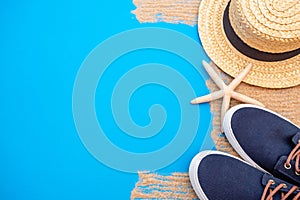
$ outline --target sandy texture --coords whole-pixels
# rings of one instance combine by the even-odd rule
[[[137,20],[142,23],[149,23],[164,22],[178,24],[186,24],[192,26],[197,25],[198,11],[200,0],[132,0],[136,8],[132,13],[136,15]]]

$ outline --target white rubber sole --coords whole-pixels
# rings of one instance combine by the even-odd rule
[[[261,167],[250,158],[240,145],[237,140],[233,133],[233,131],[231,125],[231,120],[234,113],[240,109],[245,108],[255,108],[260,109],[273,114],[289,122],[297,127],[299,127],[298,126],[291,122],[291,121],[275,112],[265,108],[258,106],[250,104],[242,104],[235,106],[228,110],[224,116],[223,127],[225,134],[228,140],[231,145],[235,150],[244,160],[248,162],[253,166],[261,171],[271,174]]]
[[[215,154],[227,156],[238,160],[247,164],[251,166],[250,164],[243,160],[227,153],[225,153],[220,151],[210,150],[205,150],[207,151],[203,151],[197,154],[192,160],[189,167],[189,175],[190,181],[194,190],[199,198],[201,199],[199,200],[209,200],[202,188],[199,182],[198,173],[198,169],[200,162],[201,164],[202,159],[209,155]]]

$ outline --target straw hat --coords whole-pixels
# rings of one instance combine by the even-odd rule
[[[300,84],[300,0],[277,0],[279,1],[267,0],[202,0],[200,4],[198,24],[200,38],[203,46],[209,57],[225,72],[234,77],[238,75],[243,68],[252,62],[252,70],[243,81],[247,83],[258,86],[270,88],[284,88]]]

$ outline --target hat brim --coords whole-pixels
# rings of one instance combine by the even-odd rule
[[[225,33],[223,20],[224,14],[230,0],[202,0],[199,7],[198,28],[201,42],[205,51],[215,64],[225,72],[234,77],[237,76],[250,62],[252,65],[252,69],[244,80],[247,83],[258,86],[270,88],[283,88],[295,86],[300,84],[300,53],[282,60],[271,61],[259,60],[246,55],[236,48],[230,41]]]

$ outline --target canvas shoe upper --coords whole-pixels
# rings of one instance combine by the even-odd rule
[[[190,164],[189,173],[191,183],[196,193],[201,200],[260,200],[278,200],[282,199],[293,200],[300,199],[300,193],[298,187],[276,178],[269,174],[261,171],[240,159],[225,153],[217,151],[203,151],[196,155]]]
[[[292,122],[276,113],[264,108],[247,104],[242,104],[232,107],[225,115],[223,125],[224,131],[227,138],[230,143],[240,156],[252,165],[266,172],[273,174],[274,176],[300,186],[300,167],[299,163],[300,155],[300,129],[294,124]]]

